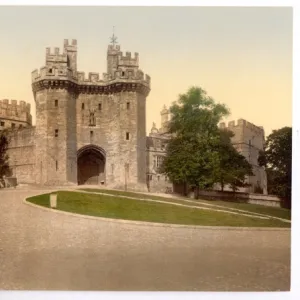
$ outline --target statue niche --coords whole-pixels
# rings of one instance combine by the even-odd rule
[[[90,115],[89,118],[89,126],[96,126],[95,110],[96,109],[91,109],[93,110],[89,110]]]

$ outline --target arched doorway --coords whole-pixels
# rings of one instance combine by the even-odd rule
[[[92,185],[105,184],[105,164],[106,156],[105,152],[102,148],[95,145],[87,145],[78,150],[77,155],[78,184],[80,185],[85,184]]]

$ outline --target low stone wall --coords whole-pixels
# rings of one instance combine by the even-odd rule
[[[222,200],[243,202],[247,202],[248,201],[249,195],[248,193],[238,192],[235,193],[230,191],[222,191],[224,192],[218,191],[199,191],[199,198],[210,200]],[[194,197],[194,193],[192,191],[190,192],[189,193],[189,197]]]
[[[281,207],[282,202],[278,197],[273,195],[253,194],[238,192],[222,191],[224,192],[210,190],[206,191],[202,190],[203,191],[199,191],[199,198],[206,200],[219,200],[235,202],[239,202],[255,204],[269,206],[277,207]],[[194,193],[192,190],[188,190],[188,198],[194,198]],[[175,189],[175,193],[182,195],[182,188],[183,187]]]
[[[166,177],[166,176],[159,174],[151,174],[151,180],[149,180],[149,174],[148,177],[147,184],[148,190],[149,192],[166,193],[172,193],[173,191],[173,185]]]
[[[264,205],[266,206],[281,207],[281,201],[277,196],[269,195],[251,194],[249,194],[248,203],[255,204]]]

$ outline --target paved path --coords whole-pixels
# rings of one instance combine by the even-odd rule
[[[45,290],[101,290],[178,291],[270,291],[289,290],[290,276],[290,231],[225,230],[161,227],[155,227],[88,219],[46,211],[21,203],[24,197],[48,191],[19,189],[0,191],[0,289]]]

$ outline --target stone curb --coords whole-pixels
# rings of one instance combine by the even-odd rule
[[[62,214],[79,218],[95,220],[107,222],[118,223],[132,225],[136,225],[152,227],[159,227],[180,228],[195,229],[218,230],[225,230],[248,231],[291,231],[291,228],[261,227],[247,227],[213,226],[192,225],[174,224],[167,224],[150,222],[136,221],[129,220],[115,219],[99,217],[85,215],[68,212],[49,208],[34,204],[27,201],[26,202],[26,198],[22,200],[24,204],[49,212],[52,212]],[[30,196],[33,197],[35,196]]]

